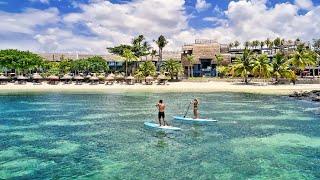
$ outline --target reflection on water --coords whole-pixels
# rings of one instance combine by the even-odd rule
[[[285,97],[233,93],[193,94],[181,94],[176,93],[164,94],[133,93],[131,94],[99,94],[93,95],[52,94],[30,95],[0,96],[0,179],[18,178],[31,179],[59,178],[120,179],[247,179],[320,179],[320,127],[319,104],[293,100]],[[219,120],[219,122],[209,125],[197,125],[183,124],[172,122],[170,116],[184,113],[190,100],[199,96],[201,116]],[[169,133],[146,130],[143,126],[143,121],[155,121],[157,114],[154,104],[161,98],[167,103],[167,116],[174,125],[184,129],[180,132]]]

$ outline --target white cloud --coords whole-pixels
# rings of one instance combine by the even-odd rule
[[[309,10],[313,8],[313,2],[310,0],[295,0],[295,3],[299,8]]]
[[[50,24],[54,24],[58,22],[59,21],[58,10],[55,8],[49,8],[51,9],[42,10],[32,9],[28,9],[21,13],[9,13],[1,11],[0,12],[0,20],[1,18],[0,25],[0,34],[13,33],[18,33],[31,34],[35,33],[35,28],[38,26],[44,26]]]
[[[198,11],[202,11],[207,9],[211,7],[211,4],[206,2],[206,0],[197,0],[196,3],[195,7],[197,10]]]
[[[265,0],[250,0],[231,1],[224,12],[223,17],[217,16],[215,12],[211,15],[202,19],[203,21],[212,22],[216,28],[211,28],[197,29],[188,25],[190,15],[186,13],[184,0],[136,0],[122,4],[116,4],[109,1],[99,0],[95,0],[87,4],[77,4],[81,11],[77,13],[73,13],[65,15],[60,15],[57,9],[53,8],[44,10],[28,9],[21,13],[16,13],[0,12],[0,26],[5,28],[0,28],[0,38],[4,39],[1,44],[0,48],[4,48],[8,47],[44,51],[67,52],[106,53],[106,47],[117,45],[121,43],[129,43],[132,38],[140,34],[144,34],[149,42],[156,38],[162,34],[166,36],[169,42],[164,50],[180,50],[183,43],[192,43],[196,38],[207,39],[213,39],[223,43],[227,43],[236,40],[244,41],[249,40],[281,37],[289,39],[293,39],[300,38],[307,41],[320,37],[320,18],[318,18],[320,11],[320,6],[314,6],[304,14],[298,14],[302,7],[296,3],[279,3],[272,7],[268,7]],[[83,30],[92,35],[84,35],[76,31]],[[24,34],[22,39],[16,34]],[[81,24],[80,28],[77,26]]]

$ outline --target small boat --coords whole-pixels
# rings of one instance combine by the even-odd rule
[[[196,119],[183,117],[177,116],[172,117],[174,118],[174,120],[182,122],[191,123],[201,123],[199,124],[203,123],[206,123],[217,122],[217,120],[209,119]]]
[[[150,122],[146,122],[145,121],[144,126],[151,129],[166,130],[174,131],[178,131],[182,130],[182,129],[178,127],[168,126],[161,126],[158,124]]]

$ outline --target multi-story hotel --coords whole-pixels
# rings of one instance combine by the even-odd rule
[[[211,40],[196,40],[194,44],[187,44],[182,47],[181,62],[185,69],[185,74],[187,74],[188,69],[189,65],[193,67],[193,76],[216,76],[216,70],[217,64],[216,55],[220,54],[224,57],[224,61],[223,63],[227,64],[231,63],[231,56],[228,52],[228,49],[229,50],[227,45],[219,44],[218,42]],[[190,63],[187,59],[188,54],[189,55],[193,56],[194,60],[194,64],[190,64]]]

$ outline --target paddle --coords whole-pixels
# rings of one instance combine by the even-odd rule
[[[184,115],[183,118],[185,118],[190,108],[191,102],[190,102],[188,106],[187,110]]]

